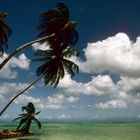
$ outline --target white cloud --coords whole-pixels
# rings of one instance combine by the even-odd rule
[[[63,115],[59,115],[58,114],[57,119],[62,120],[66,120],[71,119],[71,116],[70,115],[62,114]]]
[[[99,75],[96,77],[92,77],[92,80],[86,83],[79,83],[71,79],[70,75],[66,75],[60,82],[58,86],[58,88],[60,88],[64,90],[65,90],[65,92],[73,93],[73,95],[78,95],[76,94],[82,93],[86,95],[98,95],[96,96],[106,95],[108,94],[109,95],[115,90],[115,86],[112,80],[109,75]]]
[[[0,93],[0,102],[4,102],[3,103],[7,102],[8,99],[9,101],[9,99],[17,94],[26,88],[29,84],[30,83],[13,83],[15,82],[11,83],[3,82],[5,83],[0,83],[0,90],[1,88]],[[33,89],[35,87],[33,86],[29,89]],[[28,89],[27,93],[29,91]]]
[[[40,109],[64,109],[68,107],[68,104],[74,103],[78,101],[79,99],[80,98],[71,96],[66,97],[62,94],[55,94],[50,96],[49,96],[45,98],[43,97],[35,97],[27,95],[22,95],[18,98],[16,99],[14,103],[17,104],[27,104],[29,102],[33,102],[36,106],[37,107]]]
[[[48,50],[49,46],[47,42],[46,42],[42,44],[38,43],[36,43],[32,44],[33,49],[36,50],[40,49],[41,50]]]
[[[96,95],[98,96],[110,94],[112,93],[112,90],[114,90],[114,84],[112,80],[109,75],[98,75],[97,77],[93,77],[92,81],[89,82],[85,84],[84,85],[85,90],[86,90],[85,94],[90,95]]]
[[[0,118],[5,119],[9,119],[10,117],[7,113],[5,114]]]
[[[73,103],[73,102],[77,102],[79,99],[79,97],[77,97],[71,96],[67,98],[68,102]]]
[[[93,43],[88,43],[87,48],[84,49],[86,59],[83,63],[82,61],[75,58],[75,62],[80,66],[81,71],[91,73],[97,73],[101,72],[108,71],[122,75],[132,77],[140,77],[140,38],[139,36],[134,44],[125,33],[119,33],[114,36],[110,37],[107,38],[107,39]]]
[[[89,108],[93,108],[104,109],[117,109],[115,108],[120,109],[125,109],[129,107],[139,107],[140,105],[140,100],[139,93],[134,95],[135,94],[130,94],[126,92],[117,91],[119,92],[113,95],[115,96],[113,97],[114,99],[104,102],[96,103],[92,106],[89,106]]]
[[[132,106],[130,107],[135,106],[140,106],[140,100],[139,93],[135,94],[129,94],[125,92],[119,92],[118,97],[117,95],[118,99],[119,99],[124,101],[127,105],[128,106]]]
[[[124,92],[131,93],[136,93],[140,92],[140,78],[134,78],[130,77],[132,78],[128,77],[121,77],[119,81],[118,80],[116,87],[117,85],[118,89]]]
[[[59,93],[46,97],[47,98],[41,97],[36,97],[25,95],[23,95],[14,102],[17,104],[25,104],[31,101],[40,109],[66,109],[70,104],[72,109],[76,109],[77,107],[75,103],[79,101],[81,95],[94,97],[97,96],[101,98],[101,101],[91,104],[87,103],[86,108],[110,109],[125,109],[129,107],[135,106],[140,107],[140,70],[140,40],[139,36],[134,44],[125,33],[120,33],[112,37],[107,38],[106,40],[100,41],[93,43],[89,43],[86,49],[84,50],[86,58],[84,62],[77,58],[74,57],[70,59],[75,62],[79,65],[81,71],[91,73],[98,73],[102,72],[107,71],[120,75],[120,79],[114,83],[110,75],[103,75],[101,74],[95,77],[92,76],[88,82],[84,83],[75,81],[71,79],[70,75],[66,74],[66,75],[60,82],[58,86],[59,91],[61,91],[61,94]],[[10,71],[8,76],[16,77],[16,71],[11,71],[11,67],[18,67],[22,69],[25,68],[25,69],[29,66],[28,63],[22,63],[22,67],[19,62],[25,60],[26,56],[23,55],[13,61],[15,62],[7,66],[9,67],[5,69]],[[18,91],[19,84],[13,84],[4,83],[2,87],[0,84],[1,91],[0,92],[0,100],[3,100],[4,96],[3,97],[4,93],[10,93],[11,89],[17,91]],[[40,48],[40,44],[34,44],[32,49],[49,49],[43,44]],[[58,118],[66,118],[65,114],[63,114],[58,116]],[[85,106],[80,105],[84,108]],[[17,63],[17,59],[19,60]],[[10,76],[10,72],[12,73]]]
[[[16,101],[15,99],[15,103],[18,104],[27,104],[29,102],[33,102],[36,106],[37,107],[40,109],[59,109],[64,107],[62,105],[63,101],[63,97],[64,99],[63,95],[59,95],[49,96],[47,98],[37,97],[30,96],[26,95],[22,95],[18,98],[17,99]]]
[[[87,47],[88,48],[84,49],[85,55],[85,61],[79,60],[81,59],[74,57],[70,59],[79,65],[80,69],[82,72],[93,73],[99,73],[107,71],[109,71],[115,74],[120,75],[120,79],[114,83],[110,76],[108,75],[99,75],[95,77],[92,77],[92,79],[86,83],[76,82],[77,81],[71,79],[69,75],[66,75],[60,82],[58,86],[58,87],[68,94],[75,96],[79,95],[80,93],[85,95],[102,96],[108,96],[108,101],[104,102],[97,103],[95,106],[98,108],[106,109],[107,107],[108,109],[115,108],[126,108],[130,106],[140,106],[140,95],[139,97],[140,91],[140,56],[140,37],[137,38],[136,42],[132,42],[128,36],[124,33],[119,33],[115,35],[115,36],[107,38],[107,39],[93,43],[88,43]],[[94,105],[90,105],[91,108]]]
[[[66,95],[73,96],[66,99],[70,101],[77,99],[74,97],[77,96],[78,101],[79,99],[79,97],[81,94],[89,96],[100,96],[102,99],[102,96],[106,96],[106,100],[108,97],[108,101],[104,102],[97,103],[94,107],[105,109],[108,108],[108,109],[117,108],[126,108],[131,106],[136,107],[140,106],[140,80],[139,78],[121,77],[118,82],[114,83],[109,75],[99,75],[95,77],[92,77],[92,80],[86,83],[76,82],[74,79],[73,81],[69,75],[66,75],[60,82],[59,86],[57,87],[61,89],[62,93],[63,91]],[[93,105],[88,105],[87,107],[89,108],[93,108]]]
[[[5,83],[0,83],[0,90],[1,88],[0,92],[1,96],[3,94],[11,93],[14,93],[20,91],[21,91],[26,88],[29,84],[30,83],[11,83],[3,82]]]
[[[41,99],[40,98],[36,98],[32,96],[24,95],[25,94],[22,95],[15,100],[14,103],[17,104],[26,104],[30,102],[32,102],[36,104],[40,104],[41,103]]]
[[[118,99],[114,100],[108,101],[104,103],[96,103],[94,106],[94,108],[103,109],[116,109],[116,108],[120,109],[127,108],[127,104],[122,100],[119,100]]]
[[[0,77],[3,78],[9,79],[13,79],[17,77],[17,73],[16,70],[11,69],[13,68],[17,68],[15,67],[22,69],[28,70],[29,69],[30,61],[25,55],[26,54],[20,54],[18,58],[14,57],[12,57],[9,61],[0,71]],[[7,58],[6,57],[9,55],[4,53],[5,54],[1,57],[0,58],[0,62],[1,64],[3,60]]]
[[[3,95],[0,95],[0,102],[4,102],[4,100],[5,100]]]

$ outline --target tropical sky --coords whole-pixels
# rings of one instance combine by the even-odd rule
[[[71,20],[75,20],[78,21],[77,30],[79,34],[79,40],[75,47],[80,51],[80,58],[75,57],[71,58],[79,67],[79,74],[72,78],[67,73],[65,76],[60,82],[56,88],[44,85],[42,79],[37,83],[27,92],[16,100],[7,110],[2,117],[4,119],[11,119],[16,117],[21,111],[21,106],[25,105],[29,102],[33,102],[37,109],[41,111],[39,118],[53,120],[91,120],[114,119],[140,119],[140,15],[139,0],[129,1],[131,0],[88,0],[84,1],[80,0],[60,0],[68,6]],[[9,41],[9,47],[5,52],[2,58],[0,58],[0,63],[17,47],[29,41],[36,39],[38,34],[35,28],[39,23],[39,17],[40,13],[52,8],[55,8],[57,0],[42,0],[38,1],[32,0],[0,0],[0,11],[9,13],[6,19],[12,29],[12,35]],[[40,65],[38,63],[30,61],[35,57],[34,52],[37,48],[44,49],[44,44],[35,43],[11,59],[7,65],[0,71],[0,109],[3,108],[10,99],[29,85],[33,80],[37,78],[36,73],[36,68]]]

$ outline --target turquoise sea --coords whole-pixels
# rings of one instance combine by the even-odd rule
[[[35,124],[32,125],[31,130],[33,133],[33,135],[32,136],[16,138],[8,139],[9,140],[140,140],[140,123],[136,122],[138,123],[111,123],[91,122],[55,122],[57,123],[51,122],[45,122],[47,123],[42,123],[42,129],[40,130],[38,130]],[[0,130],[8,128],[9,129],[15,129],[17,125],[16,123],[12,122],[0,122]]]

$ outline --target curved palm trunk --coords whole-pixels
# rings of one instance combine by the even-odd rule
[[[54,34],[40,38],[41,39],[34,40],[30,42],[24,44],[17,48],[16,49],[16,50],[9,55],[0,65],[0,69],[2,69],[5,64],[15,55],[22,50],[32,44],[45,40],[55,35],[55,32]]]
[[[10,105],[15,99],[21,95],[26,91],[33,85],[42,78],[45,74],[43,74],[40,76],[35,80],[26,88],[18,94],[12,98],[9,102],[0,112],[0,117],[4,112]]]

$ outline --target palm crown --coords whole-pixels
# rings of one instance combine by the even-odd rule
[[[50,47],[57,48],[60,46],[64,48],[68,47],[66,46],[71,46],[75,45],[78,39],[78,34],[76,30],[75,31],[75,27],[77,23],[76,21],[70,21],[69,16],[69,11],[67,7],[64,3],[57,3],[56,5],[56,9],[52,9],[45,12],[40,15],[40,24],[41,25],[37,26],[37,30],[39,31],[39,35],[37,36],[41,37],[48,36],[55,33],[56,34],[46,40],[42,41],[44,42],[47,41],[50,45]]]
[[[55,88],[58,85],[59,81],[59,80],[63,78],[65,74],[65,72],[69,73],[72,76],[74,76],[79,70],[78,66],[74,63],[66,58],[70,58],[72,56],[78,55],[78,52],[72,48],[70,48],[68,47],[67,49],[59,51],[50,49],[45,51],[39,50],[37,51],[37,55],[41,56],[39,58],[35,58],[34,61],[38,61],[42,62],[42,65],[37,68],[37,75],[40,76],[42,74],[44,74],[44,83],[47,84],[53,85]]]
[[[11,30],[7,23],[6,24],[5,18],[7,15],[7,13],[0,12],[0,52],[3,53],[4,47],[6,48],[9,46],[7,44],[9,36],[11,35]]]
[[[38,126],[39,130],[41,128],[41,124],[37,118],[34,116],[37,115],[41,112],[39,111],[40,112],[35,112],[35,108],[33,104],[34,103],[29,102],[27,106],[23,106],[22,109],[23,112],[25,109],[26,113],[19,114],[19,117],[13,120],[17,120],[20,119],[19,126],[18,124],[17,130],[24,131],[22,132],[27,132],[28,134],[30,126],[32,122],[32,120],[36,122]],[[21,127],[22,125],[22,129]]]

